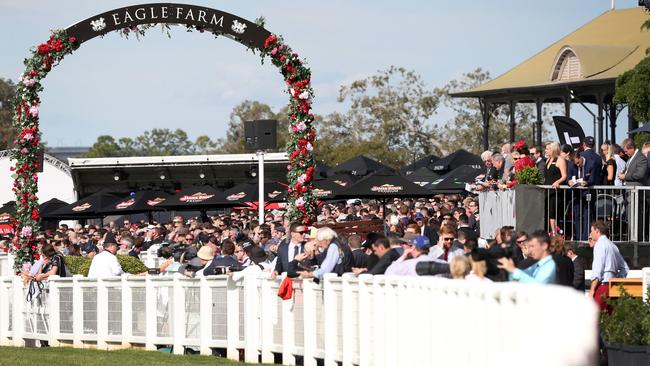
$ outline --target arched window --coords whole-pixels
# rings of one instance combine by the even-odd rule
[[[560,81],[582,79],[582,73],[580,61],[577,56],[572,50],[568,48],[561,52],[560,57],[558,57],[554,67],[551,80],[554,81]]]

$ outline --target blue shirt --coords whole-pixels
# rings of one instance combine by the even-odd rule
[[[618,247],[614,244],[605,236],[601,235],[594,245],[593,251],[592,274],[591,280],[597,279],[601,282],[606,283],[612,278],[626,278],[629,268],[619,251]]]
[[[529,267],[523,270],[517,269],[509,275],[510,279],[518,281],[522,283],[531,283],[554,284],[556,281],[556,265],[551,255],[548,255]]]
[[[313,272],[314,276],[322,280],[324,274],[333,272],[335,265],[340,261],[339,250],[338,246],[332,242],[327,249],[326,256],[322,263],[321,263],[320,267]]]

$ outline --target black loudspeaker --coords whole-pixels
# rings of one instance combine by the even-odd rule
[[[272,150],[277,148],[277,120],[256,120],[254,121],[245,121],[244,126],[245,148],[248,150],[258,151],[256,150]]]

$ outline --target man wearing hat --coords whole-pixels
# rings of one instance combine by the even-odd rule
[[[202,246],[198,251],[196,257],[191,259],[188,263],[182,266],[179,270],[179,272],[189,277],[203,276],[203,272],[209,263],[213,260],[212,249],[207,246]]]
[[[420,212],[416,212],[414,218],[419,229],[419,234],[428,238],[430,243],[437,242],[437,234],[434,229],[429,226],[425,216]]]
[[[99,278],[119,276],[124,272],[115,255],[118,249],[118,246],[115,240],[104,242],[103,246],[104,250],[100,253],[94,256],[91,263],[88,274],[88,278]]]
[[[424,261],[431,261],[432,259],[426,255],[429,249],[429,239],[425,236],[421,235],[417,235],[406,242],[402,245],[403,249],[403,254],[386,269],[385,275],[413,276],[417,276],[416,269],[417,263]]]

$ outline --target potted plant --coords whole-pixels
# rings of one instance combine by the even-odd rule
[[[645,301],[638,297],[633,297],[621,287],[621,297],[610,301],[612,308],[611,312],[604,311],[601,315],[601,332],[607,350],[608,362],[609,366],[623,366],[650,365],[650,298]]]

